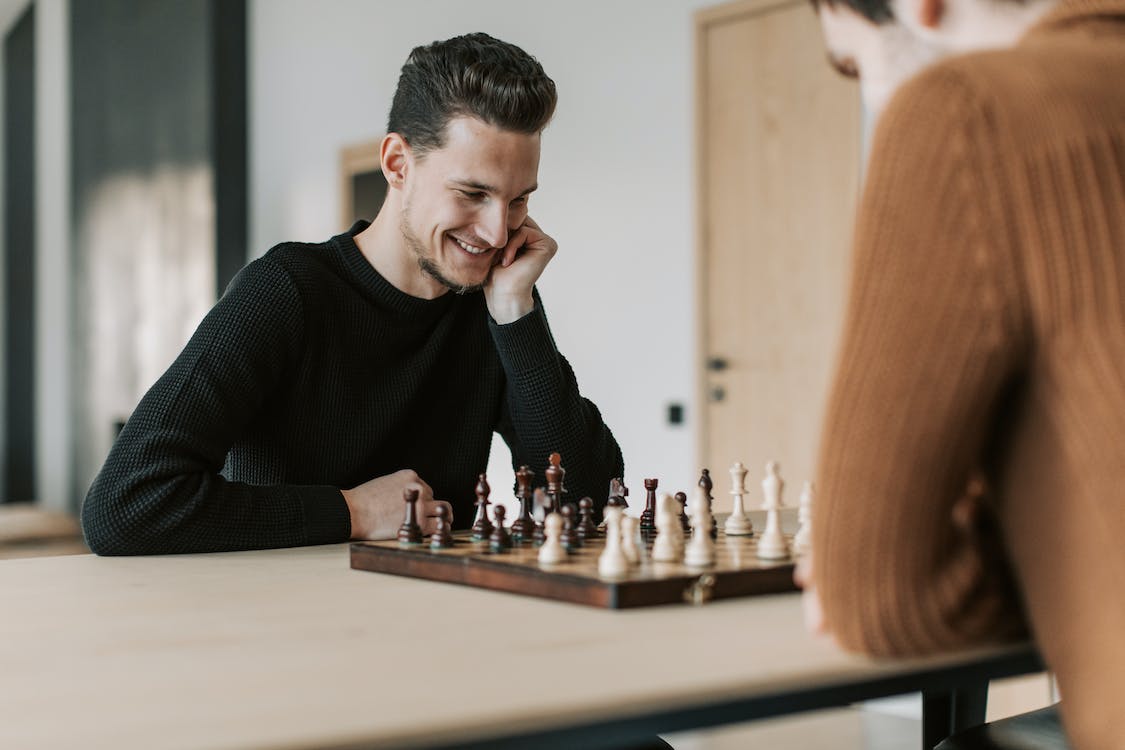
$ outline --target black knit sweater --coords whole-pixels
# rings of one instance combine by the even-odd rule
[[[609,478],[623,474],[622,454],[595,406],[580,396],[572,370],[555,346],[537,293],[535,310],[512,324],[498,325],[489,317],[482,292],[421,300],[399,291],[372,269],[352,239],[366,224],[362,222],[324,244],[282,244],[243,268],[170,368],[145,395],[117,439],[81,509],[86,541],[97,554],[144,554],[235,550],[339,542],[351,536],[349,512],[340,490],[401,469],[414,469],[433,489],[436,498],[452,502],[456,527],[472,523],[475,479],[486,468],[493,431],[499,431],[512,450],[514,465],[527,464],[540,475],[551,451],[563,454],[568,497],[603,500]],[[494,484],[511,483],[508,476],[491,478]]]

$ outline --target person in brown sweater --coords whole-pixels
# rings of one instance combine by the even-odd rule
[[[836,67],[860,77],[869,110],[879,112],[856,229],[849,311],[822,437],[809,598],[820,624],[845,648],[882,656],[915,655],[1032,635],[1058,681],[1063,724],[1076,748],[1125,747],[1125,600],[1125,447],[1125,246],[1125,0],[890,0],[842,0],[818,8]]]

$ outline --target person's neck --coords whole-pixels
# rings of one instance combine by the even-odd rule
[[[1058,4],[1058,0],[1029,0],[1025,3],[1011,0],[946,0],[940,21],[936,28],[923,27],[917,21],[917,16],[903,15],[904,21],[909,18],[911,30],[921,39],[948,54],[959,54],[990,49],[1006,48],[1015,45],[1035,23]],[[912,5],[914,0],[909,0],[903,4]]]
[[[423,299],[436,299],[450,290],[423,272],[407,243],[400,224],[402,213],[400,204],[395,193],[389,193],[383,206],[371,224],[353,238],[367,262],[387,281],[405,294]]]

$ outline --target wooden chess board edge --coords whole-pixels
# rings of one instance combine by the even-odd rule
[[[458,584],[603,608],[616,609],[718,599],[794,591],[793,564],[784,564],[763,568],[710,572],[702,569],[697,573],[650,579],[617,581],[545,570],[477,557],[430,554],[424,548],[402,549],[357,541],[350,546],[350,568]]]
[[[440,554],[430,554],[422,547],[415,549],[399,549],[361,542],[351,543],[351,568],[356,569],[465,585],[512,593],[541,597],[605,608],[615,608],[616,595],[613,591],[614,583],[560,573],[542,571],[531,567],[519,566],[468,556],[444,556]]]

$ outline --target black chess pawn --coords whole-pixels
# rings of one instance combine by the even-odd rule
[[[417,513],[416,506],[419,495],[418,489],[409,488],[404,491],[404,500],[406,504],[406,512],[404,520],[398,531],[397,538],[400,544],[421,544],[423,540],[422,532],[417,520]]]
[[[478,482],[475,489],[477,510],[476,516],[472,528],[472,537],[479,540],[488,539],[493,529],[488,514],[490,487],[486,479],[486,475],[483,473],[478,476]]]
[[[580,518],[577,526],[577,530],[580,538],[584,540],[595,538],[598,535],[597,526],[593,519],[593,501],[590,497],[585,497],[580,500],[578,505]]]
[[[705,490],[708,502],[708,508],[711,513],[712,522],[711,523],[711,535],[712,539],[717,539],[717,520],[715,519],[712,507],[713,499],[712,493],[713,483],[707,468],[703,468],[701,473],[701,477],[698,484]]]
[[[564,504],[560,511],[563,521],[563,526],[560,541],[563,546],[569,551],[574,551],[582,546],[582,540],[578,532],[577,525],[575,521],[575,509],[573,504]]]
[[[691,530],[690,520],[686,512],[687,495],[683,492],[677,492],[674,496],[675,501],[679,504],[679,517],[682,529],[686,534],[690,534]]]
[[[431,537],[430,544],[431,549],[435,549],[449,548],[454,546],[454,541],[449,526],[450,510],[444,505],[438,505],[436,510],[437,518],[436,527],[434,532]]]
[[[640,529],[643,534],[653,534],[656,530],[655,520],[656,506],[656,490],[658,486],[658,480],[655,478],[646,478],[643,482],[646,492],[646,502],[645,507],[640,517]]]
[[[494,552],[500,552],[512,547],[512,540],[508,530],[504,527],[504,521],[506,513],[505,507],[501,505],[496,505],[494,509],[495,524],[489,536],[490,549]]]
[[[534,535],[536,525],[531,513],[532,497],[531,483],[535,475],[526,465],[522,465],[516,473],[517,489],[515,495],[520,504],[518,517],[512,523],[510,531],[514,541],[519,542],[532,539]]]

